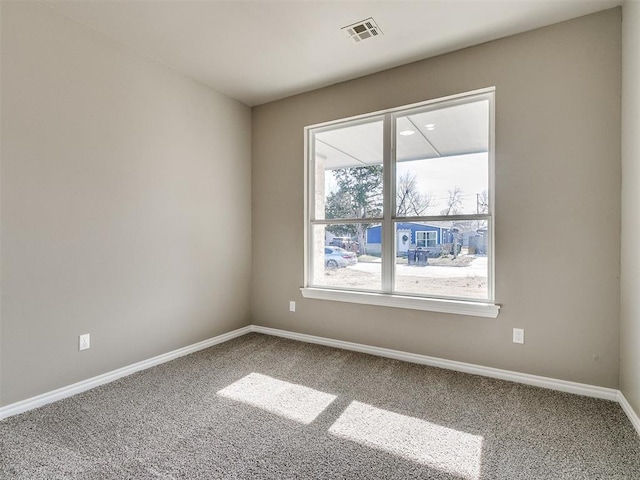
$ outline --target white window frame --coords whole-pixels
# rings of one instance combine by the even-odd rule
[[[495,303],[495,258],[494,239],[495,217],[494,213],[495,181],[495,87],[478,90],[387,110],[305,127],[304,131],[305,167],[304,285],[301,289],[302,296],[307,298],[422,310],[494,318],[498,316],[500,306]],[[334,223],[326,220],[314,220],[311,216],[314,210],[313,197],[315,190],[314,178],[310,168],[310,159],[314,159],[313,148],[313,133],[335,128],[339,125],[370,122],[373,118],[384,118],[383,159],[383,194],[384,200],[383,217],[367,219],[367,223],[382,223],[382,252],[395,252],[395,223],[408,220],[395,216],[395,160],[395,119],[410,110],[422,107],[435,109],[458,104],[472,102],[484,99],[489,100],[489,146],[488,151],[489,211],[481,216],[488,222],[488,299],[479,301],[465,298],[427,296],[393,293],[395,270],[395,255],[382,255],[382,290],[378,292],[360,291],[311,285],[313,271],[311,245],[312,225]],[[450,215],[446,220],[478,220],[479,215]],[[442,216],[413,217],[410,221],[442,221]],[[352,221],[344,218],[335,223],[347,223]]]

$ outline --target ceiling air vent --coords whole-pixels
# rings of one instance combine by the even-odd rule
[[[343,27],[342,28],[353,41],[356,42],[377,36],[382,35],[382,32],[372,17],[366,19],[350,25]]]

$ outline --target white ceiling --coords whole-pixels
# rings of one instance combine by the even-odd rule
[[[476,44],[620,5],[622,0],[300,0],[164,0],[44,0],[47,5],[158,61],[248,105],[256,105]],[[384,34],[356,43],[340,28],[372,16]]]

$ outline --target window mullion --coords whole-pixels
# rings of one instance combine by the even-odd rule
[[[393,122],[393,115],[389,113],[384,116],[383,137],[383,217],[382,260],[381,271],[382,291],[387,293],[391,293],[393,289],[394,277],[395,244],[394,237],[393,219],[395,204],[394,200],[395,180],[395,167],[394,163],[395,153],[395,128]]]

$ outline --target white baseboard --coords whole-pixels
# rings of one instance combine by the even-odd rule
[[[619,403],[640,436],[640,418],[626,399],[623,393],[620,390],[618,393],[618,399],[617,399]]]
[[[619,402],[640,436],[640,418],[619,390],[499,369],[394,350],[282,330],[255,325],[251,325],[152,358],[49,392],[15,403],[0,408],[0,420],[71,396],[114,381],[123,377],[224,342],[251,332],[259,333],[358,352],[467,373],[581,395]]]
[[[338,340],[265,327],[252,325],[250,329],[254,332],[343,349],[425,365],[431,366],[498,379],[591,397],[614,401],[618,401],[619,390],[534,375],[505,370],[411,353]]]
[[[251,332],[251,327],[247,326],[167,353],[159,355],[154,357],[77,383],[18,402],[0,408],[0,420],[74,395],[113,381],[136,372],[146,369],[224,342]]]

